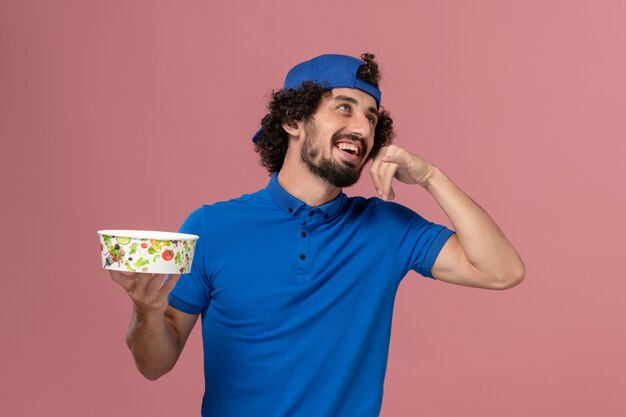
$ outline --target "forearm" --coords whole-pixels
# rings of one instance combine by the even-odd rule
[[[165,318],[163,314],[152,316],[144,316],[133,310],[132,318],[127,332],[126,341],[135,360],[137,368],[147,379],[155,380],[172,369],[178,358],[178,341],[166,324]]]
[[[478,269],[502,280],[521,280],[525,273],[524,265],[516,250],[508,241],[497,225],[483,209],[462,191],[439,169],[433,166],[429,177],[424,187],[433,197],[441,207],[449,218],[455,230],[460,243],[468,260]]]

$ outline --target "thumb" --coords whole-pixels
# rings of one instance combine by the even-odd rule
[[[390,154],[383,156],[382,161],[388,163],[394,163],[401,166],[402,167],[406,167],[410,162],[410,157],[409,157],[405,154],[400,153],[398,154]]]

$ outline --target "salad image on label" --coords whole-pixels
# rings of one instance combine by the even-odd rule
[[[99,230],[100,246],[103,268],[127,272],[164,273],[172,274],[181,273],[188,273],[191,269],[196,242],[200,238],[196,235],[168,232],[132,230]]]

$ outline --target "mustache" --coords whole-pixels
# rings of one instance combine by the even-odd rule
[[[336,134],[332,139],[332,144],[335,145],[339,140],[343,139],[347,139],[358,142],[360,145],[360,156],[365,155],[367,152],[367,145],[364,139],[361,137],[357,135],[346,133],[342,133],[340,134]]]

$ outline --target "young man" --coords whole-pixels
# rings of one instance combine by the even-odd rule
[[[253,140],[262,163],[272,175],[267,188],[233,200],[204,206],[190,214],[180,231],[200,235],[191,273],[172,277],[159,289],[163,275],[111,273],[113,279],[126,289],[134,302],[134,312],[126,339],[142,375],[154,380],[173,368],[196,321],[201,314],[204,349],[205,388],[201,415],[208,416],[377,416],[380,412],[390,335],[393,304],[398,285],[409,270],[449,283],[492,289],[506,289],[521,282],[526,272],[518,253],[487,214],[449,180],[440,169],[406,150],[392,145],[393,131],[390,115],[380,107],[379,73],[372,54],[363,54],[360,59],[341,55],[323,55],[295,66],[287,76],[283,89],[273,94],[268,113]],[[455,231],[428,221],[410,209],[390,201],[394,198],[392,180],[421,185],[434,197],[450,219]],[[355,183],[369,159],[372,182],[380,198],[348,198],[341,189]]]

